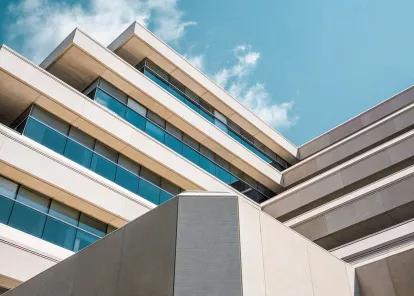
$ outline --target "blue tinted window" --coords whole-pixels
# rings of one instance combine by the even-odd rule
[[[87,168],[90,168],[93,152],[89,150],[81,145],[69,139],[68,139],[64,153],[64,156]]]
[[[181,155],[182,155],[183,146],[182,142],[177,139],[169,134],[167,133],[165,133],[165,142],[166,146],[167,146],[173,150]]]
[[[198,106],[194,103],[188,99],[186,99],[185,103],[192,109],[198,113],[200,113],[200,107]]]
[[[160,189],[152,184],[143,179],[141,179],[139,186],[138,194],[143,197],[152,202],[155,204],[159,204],[160,202]]]
[[[76,252],[81,250],[93,243],[97,241],[99,238],[83,231],[78,229],[76,233],[76,236],[73,251],[75,251]]]
[[[0,223],[7,224],[7,223],[9,219],[10,215],[13,205],[14,202],[8,198],[5,197],[0,195]]]
[[[46,219],[46,215],[44,214],[29,208],[26,206],[16,203],[15,202],[11,215],[9,223],[10,226],[37,237],[41,237],[41,236]]]
[[[230,184],[231,182],[232,177],[230,173],[229,173],[225,170],[218,166],[216,168],[216,177],[227,184]]]
[[[124,169],[118,166],[116,174],[115,183],[126,189],[135,193],[137,193],[138,192],[139,178],[135,175]]]
[[[92,159],[91,166],[91,170],[104,177],[108,179],[113,181],[115,177],[116,169],[116,165],[108,160],[94,153]]]
[[[198,165],[199,164],[200,154],[191,148],[186,145],[183,145],[183,156],[192,162]]]
[[[151,122],[147,121],[146,124],[146,132],[151,136],[157,140],[163,143],[164,142],[164,138],[165,132],[159,127]]]
[[[47,217],[47,219],[44,231],[42,238],[45,240],[70,250],[73,248],[76,232],[76,228],[73,227],[65,223],[59,221],[51,217]]]
[[[200,109],[200,113],[202,117],[203,117],[209,121],[214,124],[215,120],[215,118],[210,114],[202,109]]]
[[[15,198],[18,186],[19,185],[11,181],[0,176],[0,195],[14,199]]]
[[[216,167],[216,166],[211,160],[206,157],[200,155],[200,167],[202,168],[213,175],[215,175]]]
[[[31,118],[30,118],[25,128],[24,135],[39,143],[56,152],[62,154],[64,150],[66,142],[66,137],[53,130],[50,128]]]
[[[163,88],[167,90],[169,90],[169,85],[165,82],[156,76],[146,69],[144,69],[144,74],[152,80]]]
[[[160,196],[160,204],[164,203],[165,202],[174,197],[173,195],[164,191],[161,191]]]
[[[130,109],[127,109],[125,119],[134,126],[143,131],[145,131],[146,123],[147,120],[143,117]]]
[[[126,110],[126,106],[103,91],[99,89],[97,89],[95,99],[95,101],[111,110],[123,118],[125,115]]]
[[[106,232],[107,225],[87,215],[82,213],[79,220],[79,228],[98,236],[98,237],[102,237],[105,236]]]

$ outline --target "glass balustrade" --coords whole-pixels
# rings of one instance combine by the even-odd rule
[[[158,205],[174,196],[168,192],[120,166],[116,163],[62,134],[34,118],[30,116],[24,130],[24,135],[62,155],[75,162],[91,170],[105,178],[138,195]],[[101,100],[112,104],[106,106],[115,106],[116,110],[120,110],[120,106],[116,105],[116,100],[109,96]],[[154,129],[153,123],[146,122],[145,126]],[[136,114],[132,117],[125,117],[136,119],[130,121],[136,122],[137,117]],[[125,106],[121,105],[125,108],[122,110],[126,111]]]
[[[219,119],[209,111],[196,102],[189,98],[188,96],[178,89],[172,84],[161,77],[156,73],[146,66],[138,70],[143,72],[146,76],[173,95],[203,117],[218,127],[242,145],[266,162],[270,164],[280,171],[282,171],[287,168],[287,164],[284,160],[282,164],[280,160],[275,159],[267,154],[253,143],[240,134]],[[119,114],[115,108],[113,111]]]
[[[0,195],[0,222],[39,238],[72,251],[77,252],[98,240],[106,235],[105,233],[96,234],[81,228],[76,225],[77,221],[70,223],[48,213],[48,206],[43,206],[36,203],[29,203],[25,200],[21,201]]]
[[[95,94],[94,100],[100,104],[106,107],[139,129],[165,145],[195,164],[199,166],[229,185],[259,203],[275,195],[269,189],[268,196],[265,192],[261,192],[244,181],[237,177],[185,143],[168,132],[147,118],[139,114],[98,87],[94,92]],[[153,200],[149,197],[155,189],[138,189],[138,195],[142,190],[148,200]],[[111,177],[115,170],[108,169],[103,170]],[[165,193],[157,192],[159,200],[157,204],[162,202],[162,195]]]

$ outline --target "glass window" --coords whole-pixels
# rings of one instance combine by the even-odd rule
[[[217,155],[215,155],[215,162],[222,167],[227,170],[229,170],[229,163],[225,160],[219,156]]]
[[[165,139],[165,131],[155,124],[149,121],[147,121],[146,124],[146,133],[162,143],[164,143]]]
[[[167,122],[166,125],[166,130],[171,134],[177,138],[181,140],[182,138],[182,133],[183,135],[182,131],[177,128],[171,124]]]
[[[0,197],[0,223],[7,224],[9,220],[10,214],[14,203],[11,199],[1,196]]]
[[[208,148],[203,145],[200,144],[200,153],[205,156],[211,160],[214,160],[215,158],[215,154]]]
[[[97,87],[99,82],[99,78],[97,79],[89,86],[83,91],[83,94],[87,95],[88,97],[93,98],[90,95],[96,88]]]
[[[126,118],[125,116],[126,121],[130,123],[134,126],[143,131],[145,131],[147,119],[145,118],[141,115],[135,112],[130,109],[127,109],[126,114]]]
[[[15,203],[10,218],[9,224],[10,226],[35,236],[37,237],[41,237],[47,216],[43,213],[47,212],[49,203],[49,199],[45,197],[39,195],[22,187],[21,187],[16,198],[19,201],[26,205]],[[30,206],[31,208],[27,207]]]
[[[240,133],[240,129],[241,130],[239,126],[232,121],[231,120],[227,120],[227,123],[228,125],[234,132],[239,133]]]
[[[18,186],[19,185],[7,179],[0,176],[0,195],[14,199],[17,191]]]
[[[214,114],[214,108],[208,103],[202,99],[200,97],[200,101],[199,102],[202,107],[207,111],[212,114]]]
[[[70,225],[77,226],[80,213],[76,210],[72,208],[66,206],[54,200],[52,200],[51,206],[49,210],[49,214],[54,217],[58,218],[59,220],[55,219],[51,217],[47,217],[46,223],[42,238],[50,242],[70,250],[74,249],[73,248],[76,232],[76,228]],[[62,221],[67,222],[63,223]],[[67,223],[72,225],[65,224]]]
[[[65,149],[65,150],[63,154],[69,159],[87,168],[90,168],[93,152],[85,147],[70,139],[68,139]]]
[[[66,137],[34,119],[29,119],[24,132],[24,135],[33,140],[58,153],[63,154],[67,139]]]
[[[109,147],[102,143],[98,141],[96,141],[94,149],[94,151],[108,159],[116,163],[118,159],[118,152]]]
[[[186,134],[183,134],[183,142],[185,143],[197,151],[201,150],[200,149],[200,144],[194,139]]]
[[[139,195],[146,199],[155,204],[159,204],[160,202],[160,192],[161,190],[157,187],[143,179],[142,178],[139,185],[139,189],[138,194]]]
[[[257,181],[250,177],[251,176],[245,175],[244,176],[244,181],[254,188],[257,188]]]
[[[165,133],[165,145],[181,155],[183,154],[183,143],[174,137],[167,133]]]
[[[95,242],[100,238],[90,234],[78,229],[76,233],[75,243],[74,244],[73,251],[76,252],[80,251],[81,250]]]
[[[144,117],[146,117],[147,111],[147,109],[139,103],[133,99],[128,97],[128,101],[127,106],[136,112]]]
[[[165,190],[174,195],[174,196],[179,194],[181,191],[179,187],[173,184],[169,181],[163,178],[162,177],[161,184],[161,188]]]
[[[116,172],[115,183],[128,190],[134,193],[137,193],[139,185],[140,179],[137,175],[132,174],[131,172],[120,167],[118,167]]]
[[[99,87],[114,97],[119,101],[125,104],[127,104],[127,95],[117,88],[108,82],[101,78],[100,80],[99,78]]]
[[[185,94],[191,99],[197,103],[201,102],[200,101],[200,99],[198,95],[193,92],[190,89],[186,88],[185,89]]]
[[[227,184],[230,184],[232,180],[232,176],[228,172],[221,168],[217,166],[216,169],[216,177],[220,179],[222,181]]]
[[[144,167],[142,167],[141,170],[140,176],[146,180],[158,186],[159,188],[161,185],[161,178],[160,176],[156,174]]]
[[[57,117],[42,109],[40,107],[34,106],[32,110],[31,116],[42,122],[48,126],[51,127],[56,130],[65,135],[67,135],[69,128],[70,125]]]
[[[16,200],[37,210],[43,212],[47,214],[50,201],[50,199],[46,197],[27,189],[23,187],[20,187],[18,193],[16,197]]]
[[[108,224],[107,229],[107,234],[109,234],[116,230],[117,230],[117,228],[113,226]]]
[[[183,156],[192,162],[198,165],[199,165],[200,154],[198,152],[186,145],[183,145]]]
[[[117,167],[114,163],[99,155],[94,153],[92,157],[91,166],[90,165],[91,170],[109,180],[114,181]]]
[[[217,126],[224,131],[227,132],[227,130],[228,130],[226,125],[227,123],[227,118],[222,114],[216,110],[214,110],[214,116],[216,117],[215,121],[215,125]]]
[[[127,109],[125,105],[105,92],[100,89],[97,89],[95,99],[96,102],[112,111],[118,115],[123,118],[125,117],[126,109]]]
[[[148,118],[152,121],[159,125],[160,127],[165,128],[166,124],[165,120],[161,117],[155,113],[150,110],[148,110],[147,113],[147,118]]]
[[[119,165],[128,170],[134,174],[139,175],[140,167],[138,164],[125,156],[121,154],[120,153],[118,161],[118,165]]]
[[[165,81],[168,81],[169,77],[169,74],[159,67],[154,63],[151,60],[147,59],[146,60],[146,66],[150,68],[152,70],[158,75],[162,77]]]
[[[91,217],[83,213],[81,213],[79,221],[79,225],[78,227],[100,237],[101,237],[105,236],[106,232],[107,225],[106,224]]]
[[[93,150],[95,142],[95,139],[91,137],[87,134],[77,128],[73,126],[71,126],[69,133],[69,137],[77,142],[90,149]]]
[[[51,203],[49,211],[49,215],[64,221],[72,225],[77,226],[80,214],[80,212],[59,202],[55,200],[52,200]]]
[[[179,82],[179,81],[174,78],[175,77],[170,76],[169,78],[169,82],[177,89],[183,93],[185,93],[185,89],[186,89],[184,85]]]
[[[160,199],[159,204],[161,204],[169,200],[175,196],[169,193],[164,191],[161,191],[160,194]]]
[[[206,157],[202,156],[200,156],[200,163],[199,163],[201,168],[202,168],[213,175],[217,174],[216,173],[216,167],[217,167],[211,160]]]

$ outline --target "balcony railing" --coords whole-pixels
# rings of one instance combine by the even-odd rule
[[[75,162],[130,191],[158,205],[172,198],[173,195],[154,184],[133,173],[114,162],[61,133],[32,117],[29,117],[23,133],[26,136],[37,142]]]
[[[261,192],[213,161],[167,131],[154,122],[136,112],[125,104],[121,102],[105,91],[98,87],[90,97],[101,105],[107,108],[139,129],[165,145],[182,156],[203,169],[215,176],[219,179],[258,203],[265,201],[274,195],[270,190],[268,194]]]
[[[269,156],[268,154],[245,137],[218,118],[208,110],[192,99],[176,87],[171,83],[160,76],[154,71],[147,66],[144,66],[138,69],[142,72],[149,78],[174,96],[210,122],[218,127],[242,145],[255,154],[263,160],[271,165],[280,171],[282,171],[287,168],[288,165],[287,162],[282,159],[277,158]]]
[[[69,223],[24,203],[14,199],[0,195],[0,222],[39,238],[72,251],[77,252],[105,236],[104,235],[100,236],[81,228],[76,225]]]

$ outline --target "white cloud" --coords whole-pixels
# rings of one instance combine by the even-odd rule
[[[76,27],[78,27],[106,46],[135,20],[146,27],[151,23],[156,34],[166,42],[173,42],[179,40],[184,34],[187,27],[196,23],[183,21],[183,12],[178,9],[176,0],[87,0],[80,4],[75,4],[65,1],[41,0],[21,0],[20,2],[9,7],[10,12],[16,17],[16,21],[9,26],[9,41],[20,48],[23,54],[38,62],[43,58]]]
[[[241,102],[261,119],[275,128],[288,128],[295,124],[300,118],[296,115],[291,115],[292,108],[295,102],[291,101],[279,103],[274,101],[269,93],[266,89],[264,84],[258,82],[251,84],[248,83],[248,75],[255,69],[260,58],[260,53],[253,51],[250,45],[245,44],[236,46],[233,50],[234,56],[234,61],[227,67],[221,69],[213,75],[213,79],[221,86],[226,89],[230,94]]]
[[[192,56],[188,54],[185,54],[184,57],[186,60],[190,62],[193,66],[202,71],[204,70],[205,56],[204,54],[203,54]]]

